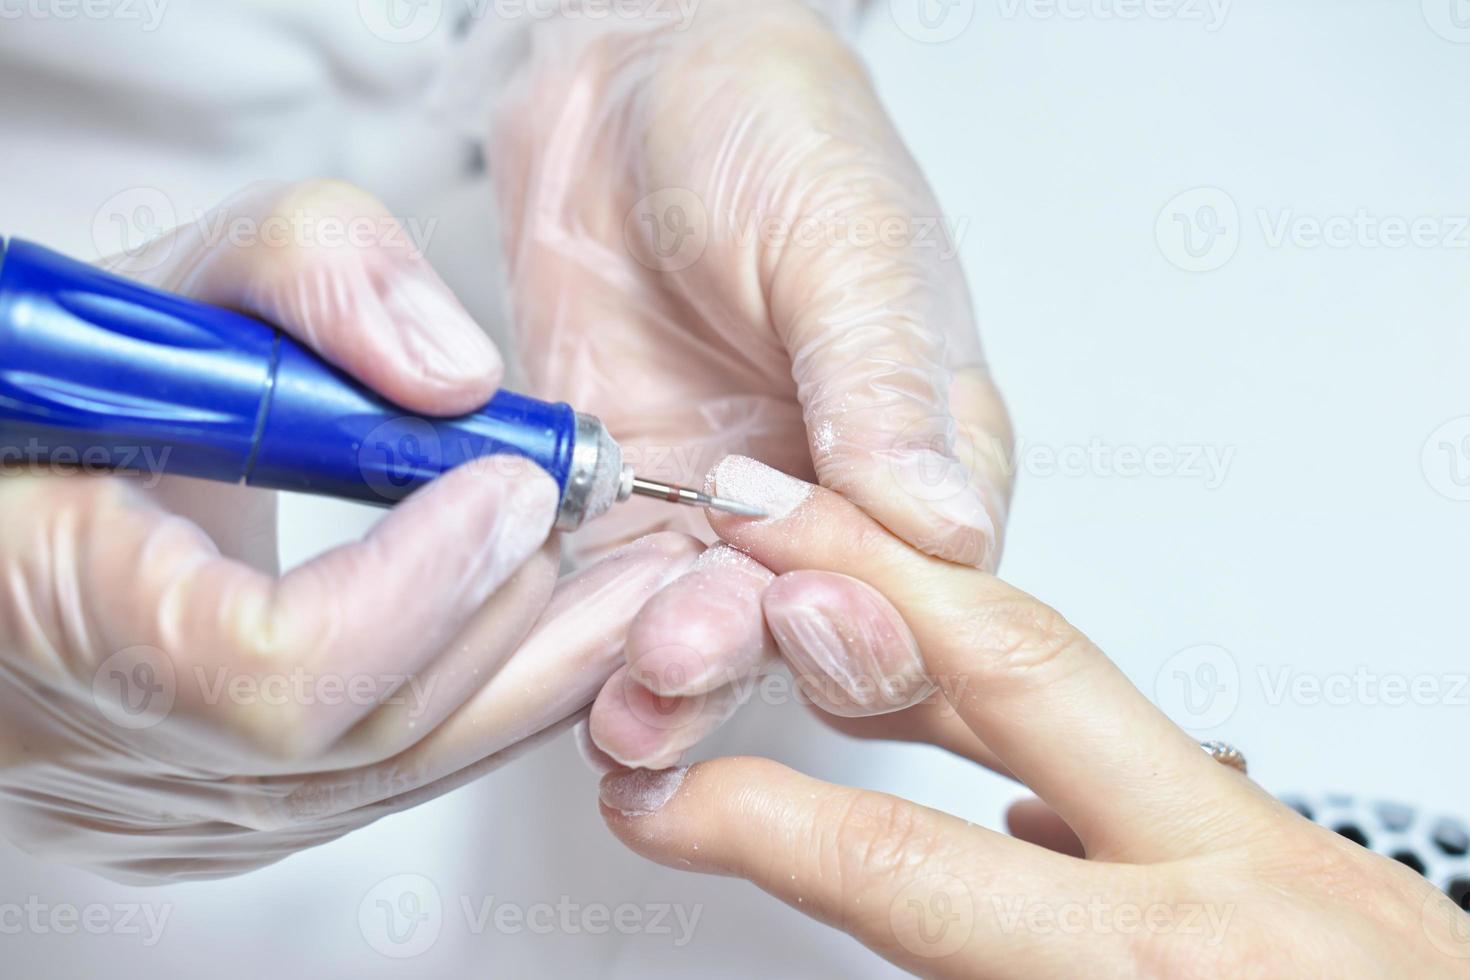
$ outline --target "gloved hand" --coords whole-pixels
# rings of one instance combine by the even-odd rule
[[[698,545],[676,534],[648,537],[558,585],[559,543],[549,535],[559,495],[554,482],[529,462],[498,458],[456,470],[403,503],[359,543],[339,548],[277,579],[273,495],[184,479],[48,473],[14,468],[0,476],[0,819],[0,832],[25,849],[135,882],[223,876],[261,866],[447,791],[497,764],[530,740],[575,719],[614,668],[628,623],[647,595],[691,563]],[[210,215],[108,265],[117,272],[270,320],[391,399],[415,411],[444,415],[478,407],[494,393],[502,368],[496,351],[379,204],[349,186],[329,183],[252,190]],[[345,225],[358,231],[333,243],[316,232]]]
[[[577,16],[481,29],[484,35],[524,32],[484,61],[512,67],[493,110],[488,155],[503,219],[520,354],[537,395],[566,399],[602,417],[639,469],[659,479],[695,484],[726,453],[741,453],[836,490],[920,550],[961,564],[995,567],[1008,496],[1008,419],[984,364],[968,290],[943,214],[853,54],[822,15],[798,0],[706,0],[684,21],[666,19],[672,5],[657,5],[646,19]],[[675,592],[686,601],[660,597],[628,645],[629,670],[605,693],[592,730],[599,743],[628,765],[667,763],[685,744],[657,747],[635,735],[633,718],[652,697],[701,699],[701,724],[683,729],[684,744],[733,709],[732,684],[769,664],[774,650],[758,614],[764,572],[754,563],[716,557]],[[709,539],[703,519],[652,502],[635,502],[576,536],[576,547],[592,554],[655,527],[678,526]]]

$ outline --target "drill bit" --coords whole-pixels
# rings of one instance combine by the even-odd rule
[[[749,518],[763,518],[767,515],[763,511],[745,504],[691,489],[636,477],[632,478],[631,493],[685,505],[709,508]]]

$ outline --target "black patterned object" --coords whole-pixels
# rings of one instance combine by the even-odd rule
[[[1463,909],[1470,912],[1470,826],[1464,821],[1442,815],[1417,811],[1414,807],[1392,802],[1364,801],[1340,794],[1329,794],[1315,798],[1301,795],[1283,796],[1281,800],[1307,818],[1375,852],[1399,861],[1432,881]]]

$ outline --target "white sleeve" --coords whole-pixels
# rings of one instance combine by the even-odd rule
[[[701,0],[641,0],[623,8],[637,11],[637,17],[593,12],[619,9],[605,0],[520,0],[512,5],[482,4],[481,13],[466,19],[462,36],[439,73],[430,101],[435,114],[470,138],[482,139],[494,95],[519,78],[534,57],[545,58],[549,51],[571,59],[587,43],[611,32],[639,33],[652,30],[685,31],[701,8]],[[850,38],[872,0],[765,0],[769,3],[797,3],[820,13],[836,31]],[[758,0],[745,0],[753,12],[760,6]]]

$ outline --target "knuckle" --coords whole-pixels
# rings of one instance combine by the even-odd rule
[[[1028,678],[1062,669],[1074,653],[1088,643],[1082,634],[1057,612],[1039,601],[1024,596],[1006,596],[977,604],[969,615],[969,642],[978,654],[977,663],[979,671],[990,681]]]
[[[943,843],[939,834],[918,808],[902,800],[869,791],[843,791],[821,802],[816,815],[814,853],[819,855],[824,871],[834,876],[844,901],[849,902],[876,891],[885,891],[912,878],[918,870],[930,862]]]
[[[298,705],[253,703],[239,706],[236,716],[236,726],[252,756],[260,761],[278,766],[289,766],[302,763],[320,756],[326,747],[310,730],[304,713]]]
[[[273,206],[276,216],[289,217],[298,212],[304,212],[342,217],[386,213],[386,207],[369,192],[347,181],[333,178],[315,178],[292,184],[283,190]]]

